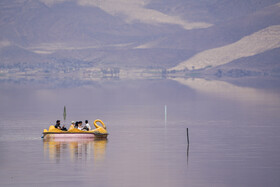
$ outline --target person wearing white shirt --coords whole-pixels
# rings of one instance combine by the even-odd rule
[[[82,123],[82,121],[79,121],[78,124],[78,128],[79,130],[83,130]]]
[[[91,130],[91,128],[88,122],[88,120],[85,120],[85,125],[84,129],[89,130],[87,131]]]

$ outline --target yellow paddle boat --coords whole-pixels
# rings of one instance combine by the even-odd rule
[[[108,134],[106,127],[102,120],[98,119],[93,123],[96,128],[96,129],[88,131],[80,130],[71,125],[68,131],[63,131],[59,129],[55,128],[55,126],[51,125],[49,128],[49,130],[45,129],[44,130],[42,138],[46,139],[50,138],[54,139],[63,138],[71,138],[75,139],[77,138],[79,139],[84,138],[88,139],[89,138],[93,138],[97,139],[102,138],[107,138]],[[97,125],[98,121],[102,126]]]

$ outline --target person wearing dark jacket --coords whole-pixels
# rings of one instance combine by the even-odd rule
[[[67,131],[67,128],[63,125],[61,128],[60,124],[60,120],[57,120],[56,123],[55,128],[65,131]]]

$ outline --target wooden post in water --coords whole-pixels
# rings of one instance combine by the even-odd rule
[[[187,138],[187,143],[189,146],[189,135],[188,128],[186,128]]]
[[[186,134],[187,148],[187,164],[188,166],[189,152],[189,137],[188,128],[186,128]]]
[[[187,164],[188,166],[189,154],[189,144],[187,144]]]

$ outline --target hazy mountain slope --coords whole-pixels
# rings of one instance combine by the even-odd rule
[[[155,9],[150,9],[147,5],[151,2],[146,0],[118,0],[120,1],[112,0],[95,1],[87,0],[77,0],[77,4],[84,6],[89,6],[98,7],[108,13],[112,15],[116,15],[120,14],[125,17],[125,20],[130,23],[131,22],[138,22],[150,24],[172,24],[179,25],[183,28],[187,30],[202,28],[207,28],[213,25],[208,23],[202,22],[191,22],[176,15],[169,15],[159,11]]]
[[[251,0],[245,1],[231,0],[204,0],[200,1],[192,0],[112,0],[97,1],[83,0],[1,0],[0,5],[0,63],[17,63],[24,59],[30,63],[50,61],[56,62],[74,59],[77,63],[82,61],[91,62],[95,65],[102,66],[156,67],[171,68],[186,60],[205,51],[229,45],[238,41],[247,36],[273,25],[280,25],[280,11],[279,0]],[[17,50],[13,51],[13,47],[24,50],[24,53],[18,53]]]
[[[210,28],[194,30],[186,31],[178,31],[164,36],[160,39],[154,40],[156,41],[152,47],[171,48],[175,48],[195,50],[199,52],[212,48],[214,48],[229,44],[237,41],[246,36],[272,25],[276,25],[280,24],[280,8],[277,4],[264,8],[255,12],[247,14],[238,18],[233,18],[229,21],[220,22]]]
[[[228,45],[217,48],[207,50],[202,52],[170,69],[173,70],[182,70],[186,68],[191,69],[193,68],[198,69],[204,68],[210,66],[216,66],[228,63],[234,60],[244,57],[252,56],[272,49],[280,47],[280,25],[274,25],[276,26],[271,26],[261,30],[251,35],[247,36],[236,42]]]
[[[28,63],[41,62],[44,60],[45,60],[41,55],[34,53],[20,47],[14,46],[7,46],[3,48],[0,48],[0,54],[1,60],[0,64],[2,65],[6,65],[18,63]]]
[[[131,33],[136,33],[131,31],[129,27],[125,29],[121,29],[124,24],[119,19],[109,15],[97,8],[90,8],[78,6],[71,2],[66,2],[62,4],[56,4],[50,8],[41,3],[34,1],[29,1],[24,3],[19,7],[14,7],[8,8],[0,7],[2,8],[1,12],[6,11],[2,14],[9,15],[13,22],[3,18],[1,21],[1,35],[6,37],[9,41],[13,41],[19,44],[26,46],[38,45],[42,43],[66,43],[73,46],[89,44],[92,45],[99,45],[107,42],[108,40],[113,43],[115,37],[106,35],[109,29],[111,30],[116,29],[120,29],[118,33],[120,35]],[[15,11],[17,14],[13,15]]]
[[[275,48],[277,49],[270,50],[260,54],[244,58],[239,59],[225,65],[225,67],[232,68],[236,68],[238,67],[243,68],[248,68],[255,69],[253,68],[267,70],[272,70],[278,68],[279,70],[280,66],[280,48]],[[278,63],[275,63],[275,61],[278,61]]]
[[[241,74],[242,73],[241,71],[245,72],[247,71],[264,73],[266,74],[279,76],[280,74],[280,48],[276,48],[253,56],[241,58],[233,61],[229,63],[219,66],[207,70],[207,73],[214,74],[221,73],[218,75],[222,76],[225,75],[238,76],[238,70]]]
[[[266,7],[273,5],[279,2],[279,0],[265,0],[267,1],[259,0],[247,0],[245,1],[235,0],[187,0],[189,1],[184,0],[153,0],[146,6],[149,8],[155,9],[164,13],[172,15],[178,15],[183,18],[187,19],[191,21],[197,21],[211,23],[215,25],[244,17],[248,15],[261,10]]]

